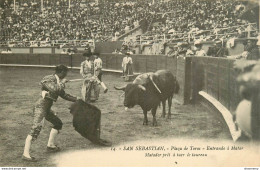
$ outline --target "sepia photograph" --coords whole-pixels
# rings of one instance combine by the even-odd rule
[[[185,167],[194,168],[199,167],[238,168],[246,170],[260,170],[260,51],[259,0],[0,0],[0,170],[24,170],[32,168],[71,167],[167,167],[176,168]]]

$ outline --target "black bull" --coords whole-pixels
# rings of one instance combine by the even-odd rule
[[[133,83],[130,83],[122,87],[114,87],[118,90],[122,90],[125,92],[124,105],[125,107],[130,108],[134,107],[136,105],[140,105],[143,111],[144,117],[143,125],[148,125],[147,112],[152,110],[153,120],[153,126],[157,126],[156,115],[156,111],[158,106],[162,101],[163,108],[163,112],[162,117],[165,117],[165,104],[167,99],[169,108],[168,113],[168,119],[171,115],[171,107],[173,95],[178,93],[180,87],[178,82],[175,76],[169,71],[164,70],[160,70],[154,73],[146,73],[138,76]],[[136,80],[139,79],[139,81]]]

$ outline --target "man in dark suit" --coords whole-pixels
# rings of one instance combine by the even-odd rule
[[[256,38],[248,38],[246,46],[245,45],[245,50],[248,51],[247,60],[259,60],[260,56],[259,55],[259,50],[257,44],[256,44],[258,39]]]
[[[208,56],[217,57],[224,57],[228,56],[228,49],[222,45],[222,41],[218,40],[218,42],[217,40],[215,46],[209,48],[208,52],[207,53]]]

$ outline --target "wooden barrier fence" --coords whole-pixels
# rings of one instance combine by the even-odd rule
[[[222,103],[227,108],[232,111],[234,111],[240,99],[238,91],[238,87],[236,80],[237,73],[233,68],[233,60],[221,58],[205,57],[198,57],[174,58],[163,55],[131,55],[133,62],[133,69],[135,73],[154,72],[161,69],[166,69],[172,72],[177,78],[181,86],[179,96],[178,94],[178,99],[181,103],[186,104],[190,102],[190,98],[197,99],[199,91],[204,91]],[[0,54],[0,64],[13,64],[36,65],[54,65],[63,64],[72,67],[80,67],[81,62],[84,61],[84,57],[80,54],[75,54],[71,56],[64,54]],[[120,54],[108,54],[104,53],[99,56],[103,62],[103,68],[112,71],[116,71],[118,72],[122,70],[122,66],[121,66],[124,55]]]
[[[239,88],[238,84],[236,80],[238,73],[237,71],[233,69],[233,64],[235,60],[223,58],[203,57],[192,57],[192,70],[191,68],[192,76],[192,83],[191,87],[192,95],[195,99],[198,97],[198,92],[202,90],[213,97],[217,100],[229,110],[232,112],[234,112],[238,104],[241,99],[239,93]]]

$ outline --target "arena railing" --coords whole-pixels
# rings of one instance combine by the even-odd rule
[[[199,34],[203,34],[207,32],[211,33],[212,34],[207,34],[206,37],[215,39],[216,38],[221,38],[221,36],[224,36],[229,35],[234,36],[243,34],[247,34],[247,37],[250,37],[252,32],[258,32],[257,28],[256,27],[256,23],[249,23],[249,24],[234,26],[221,28],[217,28],[213,30],[199,30]],[[181,41],[186,40],[190,42],[194,40],[195,39],[199,39],[200,35],[196,34],[196,32],[188,34],[182,33],[176,32],[178,33],[168,34],[164,34],[154,35],[148,36],[150,35],[141,35],[139,40],[136,41],[140,43],[138,44],[143,44],[147,42],[153,43],[155,41],[163,42],[176,41]],[[35,41],[33,42],[42,44],[43,47],[47,47],[64,45],[64,44],[68,46],[83,46],[82,44],[90,41],[90,39],[86,40],[56,40],[46,41]],[[8,41],[7,45],[11,47],[15,46],[16,47],[30,46],[29,44],[34,41]],[[241,28],[248,29],[240,32],[242,33],[237,32],[227,33],[229,32],[223,33],[218,33],[223,31],[227,31],[233,28]],[[139,28],[140,26],[136,28],[135,28],[121,37],[125,36],[131,33],[135,30]],[[111,37],[109,36],[104,40],[107,40]],[[5,45],[3,42],[2,45]],[[182,37],[177,37],[180,36]]]
[[[171,41],[186,40],[189,42],[190,42],[195,39],[199,39],[201,35],[203,35],[209,38],[215,37],[213,38],[221,38],[221,36],[232,35],[232,36],[235,35],[247,34],[246,38],[247,37],[251,37],[251,33],[254,32],[256,32],[257,34],[258,31],[256,23],[248,23],[250,24],[239,25],[227,27],[219,28],[208,30],[199,30],[197,33],[196,31],[188,33],[180,33],[178,32],[170,34],[166,33],[167,34],[151,35],[144,35],[140,36],[140,40],[138,40],[139,44],[146,43],[144,42],[151,41],[157,41],[164,42]],[[232,30],[234,28],[242,28],[245,30],[240,30],[240,34],[238,30],[236,31],[238,32],[228,32],[231,28]],[[177,38],[175,36],[182,36]],[[221,32],[222,32],[224,33],[218,33]],[[225,32],[222,31],[227,31]],[[159,37],[161,38],[156,38]]]
[[[89,39],[87,40],[59,40],[41,41],[8,41],[6,45],[10,47],[24,47],[25,45],[29,45],[26,47],[34,47],[36,46],[29,46],[32,45],[36,45],[37,48],[38,47],[38,43],[40,43],[40,47],[56,47],[61,45],[64,46],[76,46],[80,47],[81,45],[83,48],[85,43],[90,43],[92,45],[94,44],[94,40],[93,39]]]

